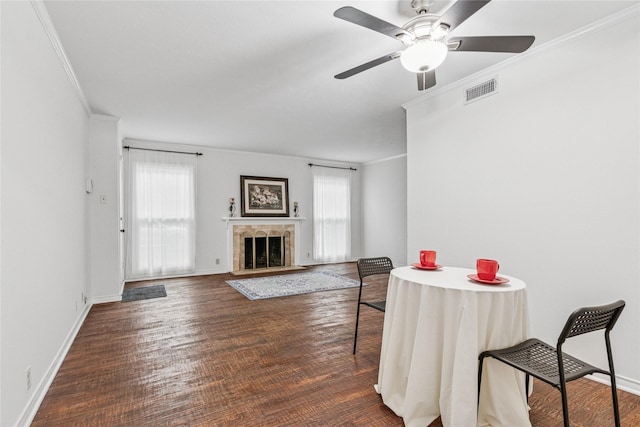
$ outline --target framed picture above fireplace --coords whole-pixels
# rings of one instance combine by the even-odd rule
[[[246,176],[241,176],[241,216],[246,217],[289,217],[288,178],[277,178]]]

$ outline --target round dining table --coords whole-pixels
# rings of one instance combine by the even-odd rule
[[[470,269],[444,266],[436,270],[426,270],[410,266],[392,269],[389,279],[385,311],[377,390],[385,404],[404,420],[405,425],[426,427],[440,416],[444,427],[500,426],[509,427],[530,426],[524,374],[491,358],[485,360],[480,398],[478,403],[478,355],[485,350],[511,346],[527,339],[529,334],[526,287],[523,281],[511,276],[498,273],[501,284],[486,284],[470,279],[477,271]]]

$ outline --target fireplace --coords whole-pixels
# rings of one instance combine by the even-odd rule
[[[270,270],[285,270],[297,268],[295,264],[295,225],[284,223],[263,223],[258,222],[250,224],[232,224],[231,247],[233,260],[231,273],[236,274],[245,274]]]
[[[284,263],[285,255],[285,247],[286,236],[268,236],[263,237],[244,237],[244,268],[248,270],[266,268],[285,267]]]

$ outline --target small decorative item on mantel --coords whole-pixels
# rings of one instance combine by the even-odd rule
[[[293,211],[294,213],[294,217],[299,217],[299,207],[298,202],[294,202],[294,207]]]
[[[235,202],[235,198],[230,198],[229,201],[229,217],[235,217],[236,215],[236,209]]]

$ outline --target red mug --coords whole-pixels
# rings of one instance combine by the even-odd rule
[[[496,260],[486,259],[477,259],[476,265],[478,278],[482,280],[486,280],[490,281],[494,280],[499,269],[499,264]]]
[[[430,250],[421,250],[420,253],[420,264],[424,267],[435,267],[436,263],[435,264],[436,256],[436,251]]]

